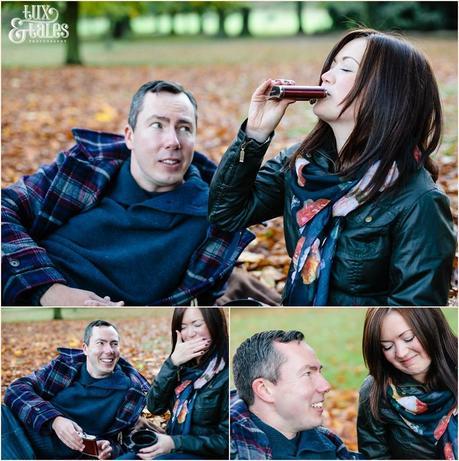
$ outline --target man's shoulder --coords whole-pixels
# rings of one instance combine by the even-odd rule
[[[233,434],[235,439],[253,440],[253,441],[262,439],[267,443],[266,435],[255,423],[251,417],[251,414],[247,405],[238,395],[237,392],[232,390],[230,393],[230,411],[231,431]]]
[[[217,167],[215,163],[202,153],[197,151],[195,151],[193,155],[193,159],[192,164],[198,169],[201,179],[205,181],[209,185],[215,172]]]
[[[358,459],[358,453],[350,452],[341,438],[336,434],[330,430],[323,426],[319,426],[313,429],[316,433],[321,439],[325,447],[330,448],[336,453],[336,459]]]
[[[272,453],[267,436],[261,429],[259,429],[251,419],[249,410],[245,402],[240,398],[235,390],[230,391],[230,414],[231,426],[232,456],[242,459],[272,459]]]
[[[79,349],[60,347],[57,350],[59,354],[56,359],[61,361],[79,363],[83,362],[85,359],[85,355],[83,351],[84,350]]]
[[[121,370],[130,381],[132,388],[143,393],[148,392],[150,385],[144,376],[125,359],[121,357],[118,362]]]
[[[125,143],[124,136],[119,134],[80,128],[73,128],[71,131],[78,147],[77,151],[80,153],[86,154],[87,157],[95,159],[116,160],[124,160],[131,154]]]
[[[250,414],[247,405],[239,396],[236,390],[230,390],[230,415],[232,419],[239,419],[242,417],[246,418],[250,418]]]

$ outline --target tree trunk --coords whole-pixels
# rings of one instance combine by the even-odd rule
[[[198,15],[198,35],[204,35],[204,18],[205,12],[199,12]]]
[[[113,22],[111,30],[112,30],[112,36],[114,40],[125,38],[127,34],[131,31],[130,20],[129,16],[125,16],[116,18],[117,19],[112,19]]]
[[[296,12],[298,24],[297,35],[302,35],[305,33],[303,27],[302,23],[303,3],[302,1],[297,1],[296,4]]]
[[[250,36],[252,35],[250,31],[249,26],[250,13],[251,11],[249,7],[243,7],[241,8],[242,22],[242,28],[241,33],[240,35],[244,37]]]
[[[80,56],[80,43],[78,33],[79,2],[75,1],[67,1],[64,13],[64,22],[68,24],[69,28],[69,35],[66,41],[66,53],[65,64],[70,65],[81,65],[82,63]]]
[[[62,308],[53,308],[53,320],[61,320],[63,319],[62,312]]]
[[[224,26],[225,26],[226,13],[222,9],[218,9],[217,11],[218,19],[218,31],[217,33],[218,37],[227,37],[227,34]]]
[[[170,16],[170,30],[169,35],[174,36],[176,35],[175,26],[176,13],[171,13]]]

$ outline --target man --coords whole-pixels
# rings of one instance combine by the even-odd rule
[[[145,378],[125,360],[120,357],[119,335],[115,326],[103,320],[97,320],[88,324],[84,333],[83,350],[58,348],[60,355],[44,367],[25,377],[17,379],[7,388],[2,409],[2,459],[78,459],[84,456],[83,433],[97,437],[98,457],[102,459],[114,458],[122,452],[121,446],[118,442],[119,436],[126,433],[134,427],[146,403],[145,393],[149,390],[149,385]]]
[[[253,237],[248,231],[223,232],[208,225],[207,212],[209,184],[216,166],[203,155],[194,151],[197,120],[197,104],[192,94],[176,83],[157,80],[143,84],[133,97],[124,136],[79,129],[72,130],[77,144],[66,152],[60,153],[55,162],[22,179],[2,192],[2,279],[3,305],[36,305],[59,306],[92,305],[187,305],[197,300],[202,304],[213,304],[229,276],[240,253]]]
[[[311,347],[304,342],[304,335],[298,331],[273,330],[258,333],[243,342],[237,350],[233,359],[233,371],[234,381],[237,391],[231,391],[230,417],[231,427],[231,458],[245,459],[358,459],[356,454],[350,453],[338,436],[321,426],[324,400],[324,396],[330,389],[330,385],[321,373],[322,367]]]

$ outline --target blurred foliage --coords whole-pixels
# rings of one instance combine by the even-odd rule
[[[332,30],[342,30],[361,25],[383,30],[416,30],[420,31],[437,30],[457,30],[457,2],[427,2],[405,1],[398,2],[388,1],[360,2],[347,1],[345,2],[321,2],[322,6],[328,10],[333,22]]]
[[[67,42],[65,60],[65,64],[82,64],[79,50],[81,38],[78,25],[81,18],[102,18],[108,21],[108,28],[103,34],[107,48],[111,48],[113,40],[135,37],[131,21],[137,18],[149,18],[156,22],[155,30],[161,30],[161,35],[171,36],[180,34],[177,22],[185,17],[197,17],[198,27],[187,33],[198,35],[206,35],[205,19],[210,14],[217,15],[217,26],[210,33],[221,38],[237,35],[243,37],[255,35],[255,28],[260,35],[260,29],[253,26],[251,18],[253,12],[264,10],[272,12],[272,19],[287,15],[291,19],[284,19],[294,24],[289,27],[290,35],[300,35],[306,33],[304,23],[311,9],[320,9],[325,12],[330,20],[324,26],[314,27],[314,31],[322,33],[328,31],[341,30],[360,25],[386,30],[457,30],[457,2],[419,2],[411,1],[391,2],[387,1],[353,2],[261,2],[207,1],[104,1],[60,2],[41,2],[55,7],[62,13],[62,17],[76,33],[71,33]],[[10,2],[2,2],[2,19],[4,27],[16,16],[21,16],[21,12],[26,2]],[[228,20],[234,24],[235,19],[239,24],[236,33],[228,33]],[[169,26],[164,29],[164,18]],[[261,35],[265,34],[265,29],[261,27]],[[149,34],[152,39],[156,34]],[[266,24],[271,22],[268,17]]]

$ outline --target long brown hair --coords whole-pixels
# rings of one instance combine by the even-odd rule
[[[431,359],[431,364],[426,376],[426,386],[428,390],[450,390],[457,400],[457,366],[458,344],[457,338],[451,329],[441,309],[437,308],[372,308],[367,311],[365,318],[362,345],[363,357],[370,374],[375,380],[370,391],[370,409],[375,417],[379,419],[379,403],[381,397],[385,397],[388,384],[390,379],[394,384],[405,381],[407,376],[388,362],[384,355],[380,341],[381,337],[381,325],[386,315],[392,311],[398,312],[404,319],[413,331],[422,346]]]
[[[227,365],[228,363],[228,332],[225,311],[221,308],[214,307],[210,308],[199,308],[210,334],[212,341],[211,349],[205,354],[204,358],[212,354],[216,351],[218,357],[224,359]],[[171,324],[171,334],[172,352],[174,351],[177,339],[176,330],[180,331],[183,318],[187,307],[175,308]]]
[[[438,170],[429,157],[437,148],[441,139],[442,123],[442,113],[438,87],[432,70],[425,56],[400,37],[383,33],[370,29],[359,29],[347,33],[333,48],[327,58],[321,71],[321,75],[329,70],[336,55],[346,44],[355,39],[364,37],[367,41],[367,46],[352,89],[343,102],[343,107],[340,115],[355,101],[357,102],[355,126],[335,162],[336,172],[346,179],[357,177],[379,159],[380,164],[366,191],[365,201],[375,197],[385,180],[394,161],[398,165],[399,177],[387,191],[392,190],[404,182],[419,166],[425,166],[435,181],[438,176]],[[332,128],[325,122],[320,119],[311,132],[302,143],[292,158],[290,164],[293,168],[296,159],[321,148],[326,140],[334,139]],[[413,154],[418,147],[421,157],[417,159]]]

